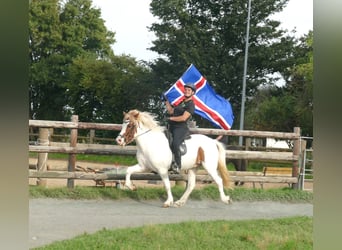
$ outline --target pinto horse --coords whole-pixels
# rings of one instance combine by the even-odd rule
[[[222,202],[229,204],[231,201],[229,196],[225,195],[224,191],[224,187],[230,187],[229,174],[226,165],[225,151],[224,147],[219,141],[200,134],[192,134],[190,139],[185,140],[187,151],[182,157],[182,166],[181,170],[187,171],[188,179],[186,190],[180,199],[174,203],[168,172],[172,162],[172,153],[163,127],[161,127],[152,114],[147,112],[141,112],[137,110],[132,110],[127,113],[124,112],[123,122],[121,131],[115,140],[119,145],[124,146],[135,140],[137,148],[137,155],[138,164],[127,168],[125,180],[125,186],[131,190],[135,189],[130,179],[131,174],[142,172],[155,172],[159,174],[165,187],[167,194],[167,198],[162,207],[167,207],[174,206],[179,207],[184,206],[196,184],[196,172],[200,165],[204,168],[217,184]]]

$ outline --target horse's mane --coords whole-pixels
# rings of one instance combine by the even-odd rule
[[[138,122],[140,122],[145,126],[150,129],[155,130],[163,131],[163,128],[162,128],[157,120],[155,115],[149,112],[144,111],[144,112],[137,110],[131,110],[129,113],[133,112],[134,113],[139,115],[135,117]]]

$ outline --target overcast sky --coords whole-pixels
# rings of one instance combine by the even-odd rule
[[[113,47],[114,52],[116,55],[125,54],[132,56],[140,60],[144,60],[149,61],[157,57],[157,54],[151,51],[147,50],[147,48],[152,46],[151,41],[155,39],[154,33],[148,32],[147,27],[151,25],[156,20],[149,11],[149,5],[152,0],[93,0],[94,7],[100,8],[107,29],[116,33],[115,37],[116,41]],[[295,27],[298,37],[313,29],[313,0],[290,0],[287,6],[283,12],[276,15],[274,19],[278,20],[282,23],[281,27],[292,31]],[[251,1],[253,7],[253,1]]]

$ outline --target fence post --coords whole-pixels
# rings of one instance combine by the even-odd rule
[[[304,158],[306,146],[306,140],[300,139],[300,154],[299,169],[300,167],[299,176],[298,185],[298,189],[303,190],[304,186],[305,176],[305,158]]]
[[[298,169],[299,163],[300,147],[300,133],[301,135],[300,127],[296,127],[294,128],[294,132],[297,136],[297,139],[294,140],[293,152],[293,156],[298,158],[298,160],[294,161],[293,160],[292,175],[293,177],[297,177],[298,179]],[[293,183],[292,186],[293,189],[298,189],[298,183]]]
[[[251,147],[251,138],[246,138],[245,141],[245,149],[243,149],[248,151]]]
[[[47,128],[39,128],[39,132],[38,145],[42,145],[46,146],[49,145],[49,129]],[[47,169],[47,167],[48,153],[38,153],[37,171],[46,171]],[[44,186],[44,188],[47,184],[47,180],[42,178],[37,178],[36,184],[38,185],[36,186]]]
[[[68,172],[73,172],[75,171],[76,163],[76,154],[72,153],[70,155],[69,153],[68,168]],[[78,130],[76,127],[75,129],[71,129],[70,134],[70,147],[76,147],[77,145],[77,138]],[[70,188],[74,188],[74,179],[67,179],[67,187]],[[71,120],[71,122],[78,123],[78,115],[72,115]]]
[[[94,143],[95,134],[95,130],[93,129],[90,130],[89,139],[89,143],[92,144]]]

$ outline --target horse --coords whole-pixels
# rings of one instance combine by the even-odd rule
[[[171,206],[178,207],[184,206],[195,186],[197,169],[202,166],[214,180],[218,186],[220,197],[223,203],[230,204],[231,200],[229,196],[225,194],[224,187],[230,187],[229,173],[226,167],[225,149],[221,142],[201,134],[192,134],[190,139],[184,140],[188,151],[182,157],[182,164],[181,171],[187,171],[187,184],[186,189],[180,199],[174,202],[169,177],[169,171],[172,161],[172,153],[164,128],[160,126],[154,115],[148,112],[142,112],[134,108],[127,113],[123,111],[123,121],[122,128],[116,139],[118,145],[124,146],[134,141],[136,142],[137,152],[136,156],[138,164],[128,167],[126,173],[124,186],[131,190],[136,190],[130,179],[132,173],[151,172],[159,173],[167,193],[167,198],[162,207],[167,208]]]

